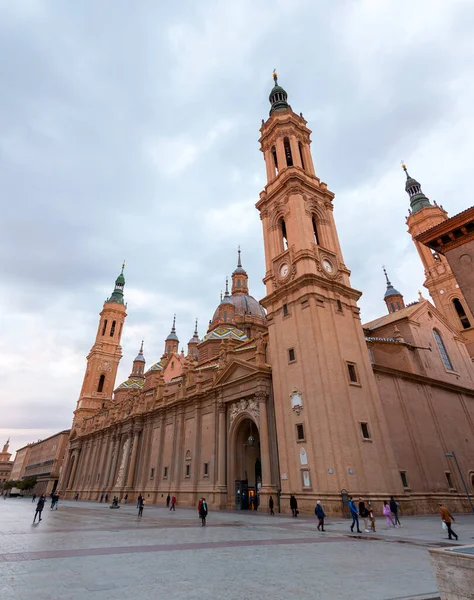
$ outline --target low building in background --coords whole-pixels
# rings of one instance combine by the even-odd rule
[[[3,484],[11,479],[11,473],[13,465],[13,461],[11,461],[11,453],[8,452],[9,446],[9,439],[3,447],[3,449],[0,453],[0,488],[3,487]]]
[[[10,477],[10,480],[17,481],[23,478],[25,469],[27,462],[29,454],[30,449],[33,444],[34,443],[30,443],[16,451],[16,453]]]
[[[32,493],[48,495],[56,490],[64,459],[70,430],[67,429],[35,443],[30,444],[18,450],[13,466],[12,475],[9,479],[21,480],[30,477],[37,477],[37,483]]]

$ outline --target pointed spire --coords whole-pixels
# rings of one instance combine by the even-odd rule
[[[134,362],[138,362],[137,361],[141,362],[145,362],[145,359],[143,353],[143,344],[144,344],[143,340],[142,340],[140,349],[138,354],[134,360]]]
[[[383,270],[385,275],[387,285],[387,289],[385,293],[384,298],[385,299],[391,296],[402,296],[400,292],[395,289],[392,285],[389,279],[385,266],[383,266]]]
[[[196,318],[195,323],[195,325],[194,336],[198,336],[198,318]]]
[[[228,278],[226,275],[226,284],[225,293],[225,297],[228,297],[229,295],[228,282]]]
[[[115,282],[115,287],[111,297],[106,300],[108,302],[113,302],[121,304],[124,304],[124,298],[123,291],[125,283],[124,273],[125,261],[122,264],[121,272],[117,278]]]
[[[431,206],[430,200],[426,197],[421,188],[421,184],[415,179],[410,176],[408,172],[406,164],[402,162],[402,167],[406,175],[406,180],[405,189],[408,194],[410,198],[410,202],[412,214],[427,206]]]
[[[385,266],[383,266],[383,270],[385,275],[387,286],[387,287],[391,285],[391,282],[389,280]]]
[[[188,345],[191,344],[199,344],[201,340],[199,339],[198,328],[198,320],[196,317],[195,323],[195,327],[193,335],[193,337],[189,340]]]
[[[170,333],[166,339],[167,341],[172,340],[179,342],[179,341],[178,337],[176,333],[176,314],[174,314],[173,320],[173,324]]]
[[[269,100],[271,105],[270,114],[271,116],[273,112],[284,110],[291,108],[287,102],[287,94],[285,90],[278,84],[278,76],[275,69],[273,73],[274,86],[270,93]]]
[[[240,244],[238,247],[238,262],[237,266],[238,268],[242,268],[241,259],[241,253]]]

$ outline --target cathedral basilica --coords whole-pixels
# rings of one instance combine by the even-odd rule
[[[425,269],[425,283],[434,303],[419,295],[419,300],[406,305],[402,293],[393,287],[386,272],[386,315],[362,325],[357,302],[362,293],[351,286],[349,269],[342,254],[333,213],[334,195],[315,173],[310,147],[310,131],[302,114],[294,113],[275,74],[268,119],[262,123],[260,141],[268,181],[256,204],[263,227],[266,296],[258,302],[250,293],[249,280],[239,250],[233,275],[211,319],[206,335],[200,340],[197,325],[186,352],[180,352],[175,320],[158,361],[146,364],[142,345],[131,367],[130,378],[117,386],[116,375],[121,355],[121,338],[126,316],[123,268],[111,296],[104,303],[73,420],[67,453],[58,486],[60,495],[95,500],[103,493],[134,499],[141,493],[149,504],[164,502],[167,495],[175,495],[180,505],[194,506],[203,495],[214,509],[267,509],[270,495],[283,512],[289,512],[289,496],[296,495],[301,512],[312,512],[318,499],[329,514],[341,514],[347,495],[362,496],[381,507],[381,501],[395,495],[405,513],[431,512],[443,501],[454,511],[468,507],[462,480],[474,492],[474,319],[446,259],[415,240],[416,235],[448,219],[446,211],[424,195],[420,184],[405,171],[410,207],[407,225]],[[453,463],[453,450],[460,468]]]

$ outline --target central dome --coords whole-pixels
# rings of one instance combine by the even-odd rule
[[[235,315],[238,316],[249,315],[260,318],[266,322],[266,315],[265,310],[254,297],[246,294],[232,294],[229,298],[235,309]],[[218,319],[219,314],[219,308],[217,308],[213,317],[213,321]]]

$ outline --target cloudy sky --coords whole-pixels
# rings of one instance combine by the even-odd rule
[[[352,270],[352,285],[364,292],[361,303],[364,322],[384,313],[382,263],[407,301],[415,300],[424,275],[404,222],[409,208],[399,161],[405,160],[427,195],[455,214],[472,204],[472,158],[474,154],[474,3],[470,0],[240,0],[236,3],[213,0],[171,2],[111,0],[74,2],[29,0],[0,0],[0,164],[1,190],[0,247],[0,441],[11,436],[11,450],[70,426],[101,307],[125,258],[128,316],[123,337],[124,352],[117,383],[126,378],[142,337],[148,362],[158,360],[175,311],[180,340],[186,344],[198,316],[202,336],[217,304],[225,278],[235,267],[237,244],[241,245],[253,295],[262,298],[264,262],[260,220],[254,205],[265,182],[265,166],[257,143],[261,119],[268,116],[272,69],[276,68],[294,111],[303,113],[313,132],[312,151],[317,174],[336,193],[335,214],[346,263]]]

